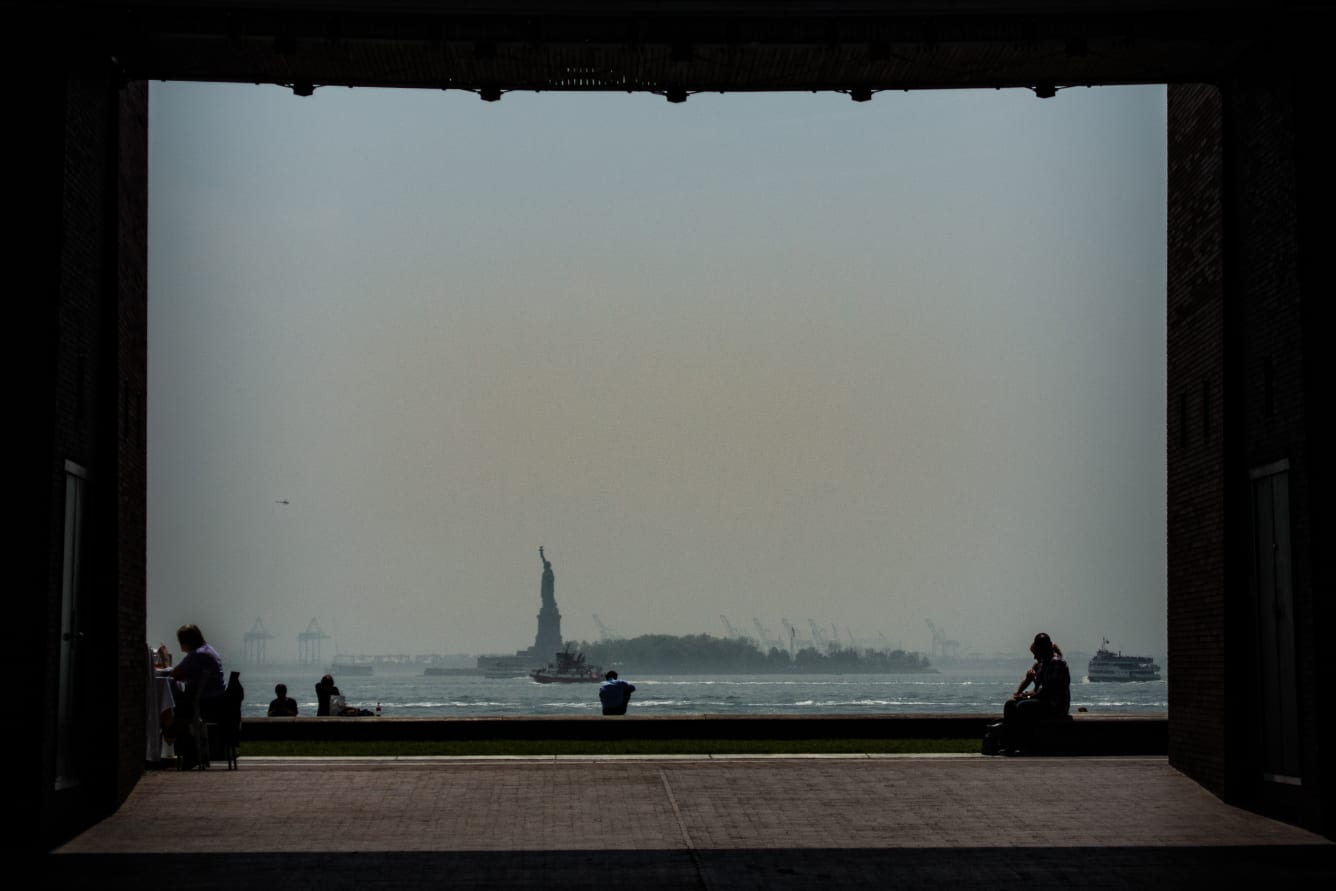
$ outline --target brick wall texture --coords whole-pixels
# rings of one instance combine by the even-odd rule
[[[1305,211],[1331,195],[1330,159],[1324,160],[1304,122],[1319,116],[1323,100],[1316,89],[1306,93],[1299,75],[1235,80],[1220,86],[1186,85],[1169,89],[1168,194],[1168,579],[1170,762],[1228,800],[1332,831],[1329,782],[1324,783],[1331,721],[1321,700],[1334,675],[1320,648],[1331,625],[1331,549],[1314,530],[1330,529],[1330,454],[1315,450],[1331,400],[1329,277],[1325,259],[1332,227],[1329,212]],[[1281,617],[1262,593],[1252,501],[1254,471],[1281,463],[1288,469],[1288,563],[1276,583],[1292,590],[1292,608]],[[1263,732],[1268,720],[1298,742],[1300,786],[1268,781]],[[1291,668],[1295,705],[1293,725],[1274,720],[1274,679]],[[1294,629],[1293,643],[1281,646],[1260,631],[1261,609]],[[1263,677],[1263,653],[1274,653],[1284,669]]]
[[[1222,96],[1215,86],[1197,85],[1170,88],[1168,101],[1167,296],[1167,403],[1168,555],[1168,662],[1171,760],[1218,794],[1223,794],[1225,745],[1225,573],[1223,391],[1224,323]]]
[[[146,438],[147,85],[119,83],[112,72],[95,68],[70,70],[65,78],[50,78],[21,99],[31,113],[24,118],[32,143],[7,152],[25,173],[16,187],[15,203],[28,211],[29,227],[11,248],[11,260],[34,284],[18,312],[30,357],[33,392],[26,394],[25,421],[31,434],[23,449],[25,503],[36,506],[19,553],[19,573],[31,590],[47,592],[19,608],[16,618],[23,629],[20,660],[33,669],[20,712],[41,727],[39,752],[26,752],[22,763],[38,763],[19,780],[24,802],[37,804],[33,815],[9,839],[16,846],[46,843],[113,809],[127,796],[142,772],[144,763]],[[80,574],[73,683],[75,724],[61,728],[60,712],[67,460],[86,471]],[[68,752],[72,786],[56,788],[57,750]]]

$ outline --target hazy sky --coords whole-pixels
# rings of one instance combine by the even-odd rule
[[[270,659],[295,658],[295,636],[314,616],[346,653],[514,651],[534,642],[542,544],[553,562],[566,638],[596,639],[593,613],[621,634],[722,632],[721,612],[740,627],[820,624],[926,651],[930,618],[968,651],[1020,653],[1041,628],[1070,650],[1093,651],[1105,634],[1124,650],[1165,654],[1165,92],[1163,87],[1072,89],[1041,101],[1025,90],[882,94],[862,105],[836,94],[699,95],[678,106],[649,95],[509,94],[496,104],[462,93],[325,88],[305,99],[277,87],[153,83],[151,90],[150,240],[149,637],[154,641],[195,620],[227,658],[258,615],[272,634]]]

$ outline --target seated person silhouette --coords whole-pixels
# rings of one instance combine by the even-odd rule
[[[317,716],[331,716],[331,697],[342,695],[334,682],[332,675],[326,674],[315,686],[317,698]]]
[[[287,695],[287,688],[285,684],[280,683],[275,686],[275,698],[270,702],[267,713],[268,717],[290,717],[298,715],[298,702]]]
[[[190,744],[184,728],[192,721],[197,705],[201,722],[216,723],[226,716],[225,688],[221,656],[205,640],[201,630],[195,624],[185,624],[177,630],[178,643],[185,656],[169,673],[172,678],[184,684],[184,689],[177,698],[175,737],[178,741],[178,753],[187,765],[195,763],[200,756]]]
[[[215,717],[225,690],[223,669],[221,657],[205,640],[201,630],[192,623],[180,627],[177,632],[178,642],[185,656],[170,672],[170,676],[184,684],[184,697],[191,702],[197,697],[200,701],[201,715],[207,719]]]
[[[1041,721],[1067,716],[1070,706],[1070,672],[1059,647],[1053,643],[1048,634],[1042,632],[1036,635],[1030,649],[1036,660],[1015,693],[1004,705],[1001,746],[1000,751],[1009,755],[1033,747],[1036,740],[1036,728]],[[1026,691],[1032,683],[1035,689]]]

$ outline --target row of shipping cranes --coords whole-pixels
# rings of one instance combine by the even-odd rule
[[[267,645],[269,641],[274,639],[274,635],[265,628],[261,619],[257,617],[251,629],[242,635],[243,651],[243,661],[247,664],[259,665],[268,663]],[[331,637],[319,627],[317,619],[313,617],[304,631],[297,634],[298,664],[313,665],[321,663],[321,642]]]
[[[833,647],[847,647],[858,650],[893,650],[902,648],[898,643],[893,645],[884,633],[879,632],[876,638],[856,638],[849,626],[845,626],[843,633],[835,623],[831,623],[829,631],[813,619],[807,618],[810,635],[801,631],[786,618],[780,619],[783,630],[782,636],[766,626],[756,617],[751,618],[756,634],[749,634],[734,624],[722,613],[720,617],[729,638],[748,640],[764,650],[776,648],[790,652],[810,647],[820,650],[827,650]]]
[[[729,638],[750,640],[765,651],[773,647],[791,651],[808,647],[823,649],[847,646],[854,649],[892,650],[904,648],[897,642],[894,646],[884,633],[878,632],[878,639],[856,638],[849,626],[845,626],[843,636],[835,623],[831,623],[829,633],[813,619],[807,618],[811,636],[800,636],[798,629],[785,618],[781,618],[785,636],[778,636],[753,616],[752,622],[755,629],[755,635],[747,633],[721,614],[720,619]],[[931,634],[930,658],[937,661],[949,661],[958,658],[960,641],[948,639],[944,631],[928,618],[926,622]]]
[[[323,665],[322,650],[323,642],[331,639],[332,635],[323,631],[316,618],[312,618],[305,629],[296,635],[297,651],[297,663],[301,665]],[[262,665],[269,663],[268,642],[276,637],[265,628],[261,619],[257,617],[251,629],[242,635],[243,653],[243,662],[252,665]],[[440,659],[438,655],[424,655],[414,656],[396,653],[367,656],[356,656],[336,655],[333,662],[337,665],[341,659],[352,661],[391,664],[429,664]]]
[[[750,634],[732,623],[726,616],[720,615],[728,638],[746,640],[766,651],[773,647],[783,650],[800,649],[811,646],[824,650],[834,646],[848,646],[857,649],[899,649],[898,645],[893,646],[885,634],[879,634],[877,639],[855,638],[850,628],[846,626],[843,634],[833,622],[828,632],[812,619],[808,619],[811,636],[800,635],[799,630],[785,618],[781,619],[785,633],[782,637],[762,624],[758,618],[753,617],[752,621],[756,634]],[[624,639],[624,635],[607,626],[596,613],[592,617],[602,642]]]
[[[791,652],[809,647],[825,650],[835,647],[848,647],[858,650],[892,650],[903,649],[899,642],[893,644],[884,633],[879,632],[876,638],[856,638],[849,626],[845,626],[843,633],[835,623],[831,623],[829,631],[810,617],[806,620],[811,634],[803,633],[785,617],[780,620],[784,630],[782,635],[765,626],[756,616],[752,618],[754,634],[732,623],[726,615],[721,614],[720,619],[728,638],[746,640],[764,650],[775,648]],[[947,639],[943,631],[930,620],[926,620],[932,636],[930,657],[937,660],[949,660],[956,657],[960,646],[958,641]],[[601,642],[623,639],[623,635],[606,625],[597,614],[592,614]]]

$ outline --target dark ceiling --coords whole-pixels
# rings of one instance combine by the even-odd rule
[[[565,91],[651,91],[679,101],[693,92],[841,90],[862,99],[881,89],[1029,86],[1046,92],[1070,85],[1216,80],[1238,70],[1266,71],[1275,55],[1290,52],[1331,18],[1325,4],[1105,2],[825,0],[385,0],[176,0],[71,0],[61,3],[0,1],[12,24],[64,34],[71,51],[84,58],[114,59],[128,78],[280,83],[304,93],[324,85],[470,89],[491,100],[510,90]]]

